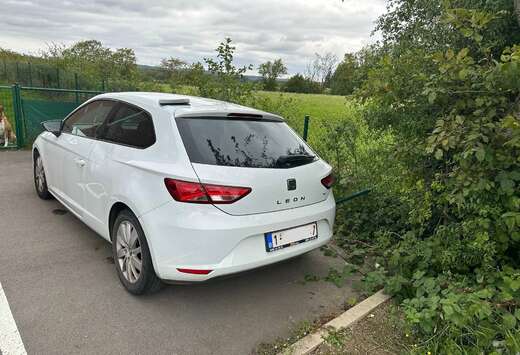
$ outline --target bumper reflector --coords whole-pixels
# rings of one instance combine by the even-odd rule
[[[193,274],[206,275],[213,271],[214,270],[209,270],[191,269],[177,268],[178,271],[184,273]]]

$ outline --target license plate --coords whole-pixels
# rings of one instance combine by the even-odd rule
[[[265,233],[265,243],[266,251],[270,252],[278,250],[318,238],[317,223],[315,222],[313,223],[297,227],[273,232]]]

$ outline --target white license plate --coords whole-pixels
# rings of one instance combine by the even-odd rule
[[[265,233],[265,243],[266,251],[270,252],[288,247],[305,242],[318,238],[317,222],[297,227],[273,232]]]

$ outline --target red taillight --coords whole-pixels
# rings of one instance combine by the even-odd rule
[[[184,273],[195,274],[202,275],[206,275],[213,271],[214,270],[209,270],[191,269],[177,268],[178,271]]]
[[[201,184],[197,183],[171,179],[166,178],[164,181],[167,189],[172,197],[177,201],[183,202],[200,203],[210,203],[209,199]]]
[[[222,203],[220,204],[230,203],[234,202],[242,198],[251,192],[251,188],[241,187],[224,186],[216,185],[203,184],[203,187],[206,191],[212,203]]]
[[[199,203],[226,204],[235,202],[242,198],[251,192],[251,188],[242,187],[226,186],[207,184],[202,184],[194,182],[190,182],[166,178],[164,181],[167,188],[170,194],[175,200],[180,202]]]
[[[330,174],[322,179],[321,178],[321,183],[328,189],[330,189],[333,185],[335,183],[335,179],[332,173]]]

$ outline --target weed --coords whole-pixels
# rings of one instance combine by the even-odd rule
[[[342,270],[338,271],[337,269],[331,268],[330,267],[328,275],[325,277],[325,281],[331,282],[339,288],[343,286],[347,278],[353,274],[357,269],[355,266],[349,264],[345,264]]]
[[[303,321],[298,323],[291,333],[289,337],[285,338],[280,338],[276,339],[273,343],[262,343],[258,345],[256,349],[253,350],[253,354],[258,355],[275,355],[281,353],[291,345],[300,339],[313,332],[320,327],[321,324],[320,321],[308,322],[310,321]]]
[[[351,332],[349,328],[342,328],[338,330],[332,328],[328,328],[327,334],[323,336],[324,342],[328,345],[338,350],[343,349],[346,342],[350,336]]]

